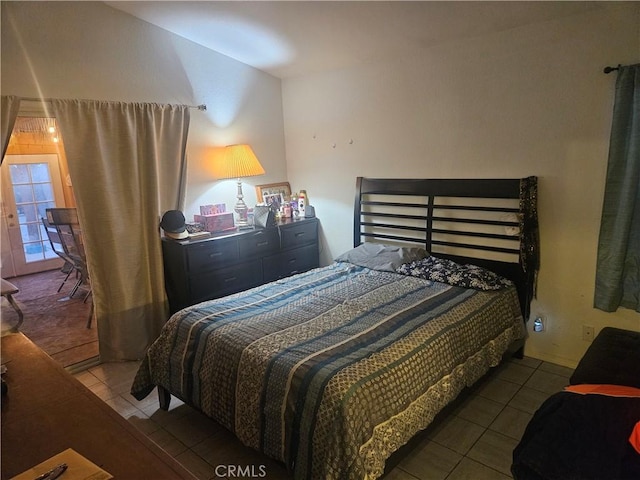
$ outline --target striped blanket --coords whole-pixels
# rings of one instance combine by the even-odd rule
[[[436,414],[464,388],[479,379],[490,367],[497,364],[510,343],[523,335],[523,324],[514,287],[496,292],[480,292],[389,272],[377,271],[338,261],[331,265],[259,287],[242,293],[188,307],[171,318],[141,364],[130,392],[141,400],[158,384],[229,429],[245,444],[285,463],[297,479],[377,478],[383,473],[385,460],[416,433],[427,426]]]

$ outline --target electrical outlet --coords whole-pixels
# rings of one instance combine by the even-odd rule
[[[595,333],[594,328],[593,326],[583,325],[582,330],[582,337],[584,341],[588,341],[590,342],[594,340]]]

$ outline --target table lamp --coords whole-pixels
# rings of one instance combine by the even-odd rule
[[[234,208],[237,215],[237,226],[241,229],[249,227],[247,219],[247,213],[248,209],[243,199],[242,184],[241,179],[247,177],[261,175],[265,174],[265,171],[255,155],[251,147],[245,144],[238,144],[225,147],[223,158],[216,166],[216,177],[219,179],[237,178],[237,202]]]

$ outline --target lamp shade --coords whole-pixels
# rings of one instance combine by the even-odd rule
[[[261,175],[265,174],[265,171],[255,155],[251,147],[245,144],[233,145],[225,147],[225,151],[222,160],[214,166],[214,171],[216,178],[221,179],[236,178],[240,178]]]

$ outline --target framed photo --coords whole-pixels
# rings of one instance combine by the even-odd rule
[[[270,194],[263,194],[263,199],[266,204],[272,207],[273,210],[279,210],[284,203],[285,199],[282,193],[272,193],[274,194],[268,193]]]
[[[290,184],[287,182],[282,182],[280,183],[266,184],[255,186],[258,203],[264,203],[268,205],[273,205],[274,207],[278,207],[283,204],[286,199],[290,198],[291,192]]]

